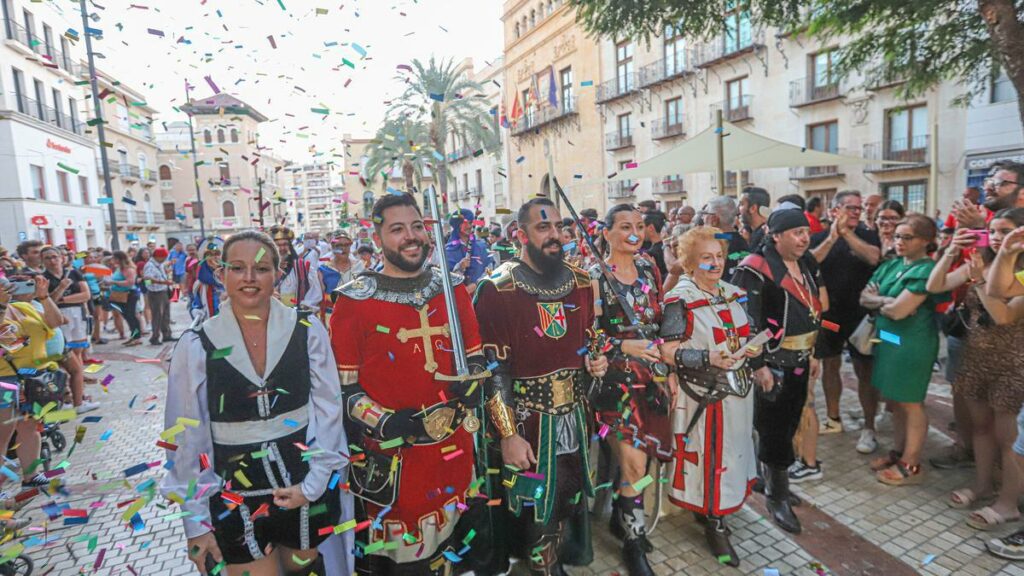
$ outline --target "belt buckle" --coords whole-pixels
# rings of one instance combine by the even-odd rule
[[[438,441],[444,438],[447,434],[454,419],[456,412],[454,408],[448,407],[442,407],[423,417],[424,428],[428,436],[434,441]]]
[[[551,385],[552,389],[552,407],[557,408],[574,403],[573,375],[571,374],[561,378],[554,378]]]

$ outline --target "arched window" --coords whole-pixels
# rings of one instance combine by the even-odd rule
[[[217,130],[217,142],[220,143],[224,143],[225,141],[225,133],[223,129],[222,128]]]
[[[145,194],[144,199],[144,208],[146,220],[146,224],[152,225],[154,222],[154,217],[149,194]]]
[[[148,160],[146,155],[142,152],[138,152],[137,156],[138,162],[139,174],[141,178],[148,180]]]
[[[222,203],[222,215],[224,218],[235,217],[235,207],[233,201],[227,200]]]
[[[521,34],[521,29],[520,24],[516,21],[515,28],[515,38],[520,38]]]
[[[123,202],[125,206],[126,214],[126,219],[128,224],[135,224],[135,206],[129,201],[134,200],[130,191],[125,191],[124,196],[124,200],[129,200]]]
[[[547,5],[547,13],[550,15],[555,9],[555,4],[554,0],[548,0]]]
[[[238,134],[238,130],[234,128],[232,128],[230,132],[230,138],[232,143],[238,143],[239,139]]]
[[[165,164],[159,167],[159,178],[161,181],[168,180],[172,180],[171,170],[169,166]]]
[[[531,28],[535,27],[536,23],[536,11],[535,9],[531,9],[529,18],[529,22],[530,28]]]
[[[207,145],[212,143],[212,135],[210,130],[206,129],[205,131],[204,129],[204,141]]]

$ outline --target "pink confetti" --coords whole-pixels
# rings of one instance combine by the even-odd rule
[[[544,335],[540,328],[538,326],[534,326],[534,330],[539,337],[544,337]]]
[[[445,461],[449,461],[461,455],[465,452],[461,449],[460,449],[448,454],[443,457],[444,462]]]
[[[204,79],[208,84],[214,92],[215,94],[219,94],[221,91],[218,86],[217,86],[210,75],[204,77]]]

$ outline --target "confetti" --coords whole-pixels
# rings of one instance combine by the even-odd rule
[[[215,350],[211,355],[211,359],[222,359],[227,357],[232,354],[233,346],[229,346],[227,347]]]
[[[883,330],[878,331],[879,340],[890,343],[898,346],[901,345],[901,339],[899,335],[888,332]]]

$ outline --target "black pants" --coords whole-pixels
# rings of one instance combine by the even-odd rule
[[[758,458],[770,467],[788,467],[795,461],[793,438],[799,426],[808,391],[809,367],[802,368],[785,368],[780,391],[769,401],[759,390],[755,395],[755,407],[754,424],[759,436]]]
[[[121,310],[122,315],[128,326],[131,340],[141,336],[141,328],[137,314],[137,307],[139,299],[139,295],[138,291],[131,291],[129,295],[127,302],[123,304],[113,304]]]

